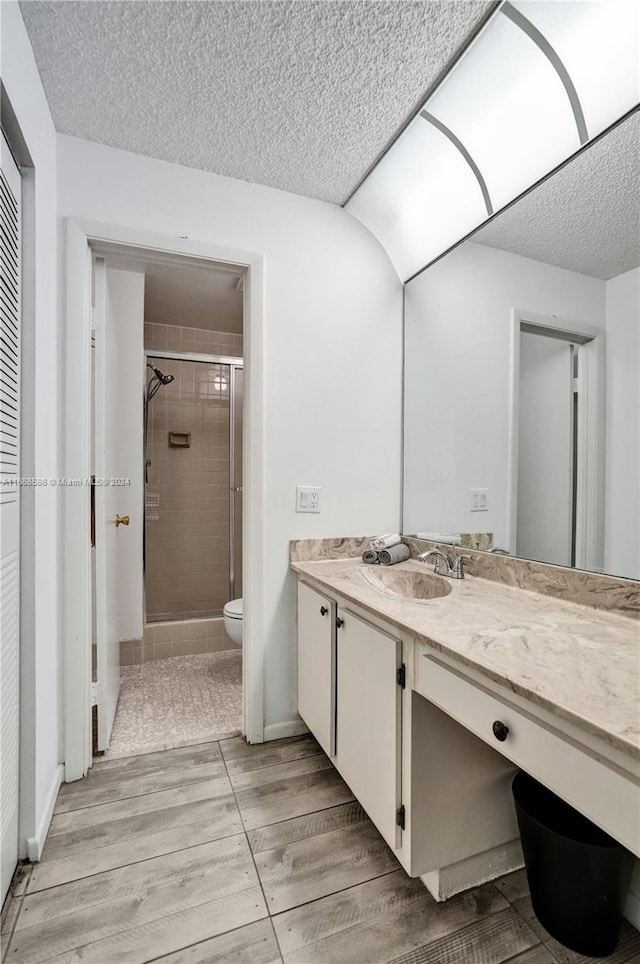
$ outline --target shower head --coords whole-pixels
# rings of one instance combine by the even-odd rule
[[[175,376],[171,375],[172,374],[165,375],[157,368],[148,363],[147,367],[151,369],[155,375],[163,385],[167,385],[173,381]]]

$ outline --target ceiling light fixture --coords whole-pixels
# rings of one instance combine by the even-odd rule
[[[502,4],[463,56],[347,202],[346,209],[365,224],[382,243],[404,281],[521,194],[640,102],[640,6],[633,0],[514,0]]]

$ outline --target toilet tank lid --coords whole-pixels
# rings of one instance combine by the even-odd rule
[[[243,598],[232,600],[226,603],[223,610],[224,615],[234,618],[242,618],[243,614]]]

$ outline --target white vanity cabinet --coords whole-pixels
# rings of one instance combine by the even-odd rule
[[[401,806],[401,759],[402,645],[400,640],[384,632],[347,609],[338,606],[337,617],[336,669],[337,684],[336,739],[336,767],[388,844],[395,849],[400,846],[401,825],[403,821]]]
[[[389,845],[395,849],[401,844],[401,708],[402,692],[400,676],[402,645],[399,639],[389,635],[308,585],[298,582],[298,712]]]
[[[299,580],[298,587],[298,679],[299,713],[410,876],[421,876],[437,900],[478,881],[464,877],[466,862],[486,853],[501,873],[521,865],[515,819],[508,786],[515,770],[513,765],[414,691],[414,641],[382,623],[375,624],[338,597],[332,598]],[[469,801],[474,808],[474,821],[468,821]],[[454,878],[445,870],[455,863]],[[476,874],[474,864],[467,873]]]
[[[335,752],[335,639],[336,603],[304,583],[298,582],[298,712],[309,728],[326,754],[333,759]]]
[[[454,589],[448,597],[453,629],[442,619],[446,603],[404,605],[370,587],[368,566],[355,574],[353,561],[299,564],[299,712],[409,875],[421,878],[435,899],[442,900],[523,865],[511,786],[513,775],[521,767],[636,854],[640,854],[639,794],[640,762],[626,731],[635,733],[633,689],[627,686],[621,708],[610,705],[615,725],[607,726],[595,696],[627,685],[618,668],[612,673],[597,646],[600,636],[636,680],[637,631],[620,618],[591,617],[556,600],[553,619],[526,594],[521,615],[511,616],[519,603],[512,590],[478,579]],[[562,697],[557,706],[548,697],[557,691],[546,662],[556,655],[545,643],[547,633],[558,633],[565,627],[558,653],[565,684],[571,669],[584,664],[594,699],[581,693],[580,713],[570,714]],[[520,634],[515,635],[512,654],[504,639],[506,617],[525,628],[538,648],[530,659],[539,677],[531,680]],[[465,635],[479,611],[490,626],[476,652]],[[496,666],[495,651],[505,653],[505,671]],[[597,661],[593,671],[584,654]],[[496,626],[495,648],[489,630]]]

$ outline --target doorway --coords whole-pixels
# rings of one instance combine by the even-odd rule
[[[141,753],[236,735],[242,731],[242,633],[243,301],[243,271],[219,265],[165,265],[148,257],[94,254],[93,313],[96,376],[94,388],[95,566],[95,622],[94,696],[96,703],[95,750],[111,757]],[[231,604],[238,610],[231,635],[225,609]]]
[[[576,566],[576,505],[578,473],[577,444],[580,399],[579,390],[579,346],[572,341],[549,336],[543,329],[532,332],[520,329],[520,395],[519,399],[517,519],[515,554],[520,557],[566,566]]]
[[[88,477],[91,472],[91,258],[93,254],[136,256],[171,265],[226,265],[244,276],[245,381],[243,447],[252,457],[244,463],[243,492],[243,598],[245,602],[242,653],[242,733],[249,743],[261,742],[264,738],[264,668],[261,636],[264,603],[261,590],[263,559],[262,477],[264,458],[264,418],[263,395],[264,371],[264,256],[258,253],[190,239],[164,235],[144,229],[72,219],[65,221],[67,278],[65,369],[80,372],[81,378],[68,380],[66,387],[64,431],[67,442],[64,463],[66,477]],[[69,589],[64,600],[64,634],[65,722],[64,737],[65,781],[73,781],[85,776],[91,765],[91,620],[92,616],[90,535],[91,524],[88,500],[85,513],[76,511],[75,493],[62,492],[66,522],[64,536],[64,583]],[[140,381],[140,400],[145,387]]]

